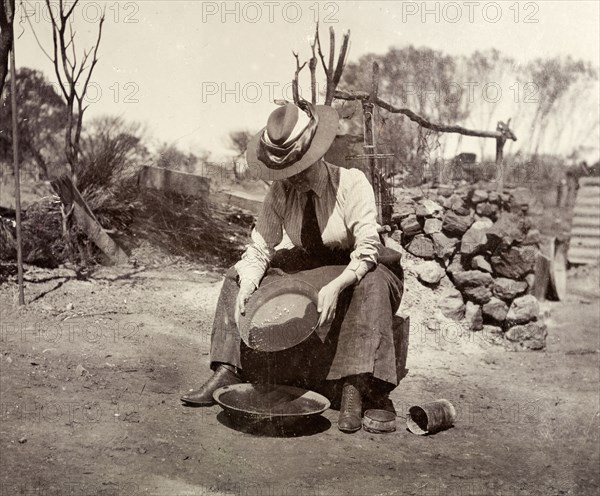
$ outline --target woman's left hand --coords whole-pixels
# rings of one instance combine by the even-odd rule
[[[318,296],[318,302],[317,309],[320,314],[317,324],[319,326],[330,323],[333,319],[337,305],[339,295],[341,291],[341,287],[334,280],[320,289]]]

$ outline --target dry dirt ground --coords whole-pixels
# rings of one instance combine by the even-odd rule
[[[577,279],[571,277],[568,301],[547,304],[549,332],[546,352],[510,352],[488,343],[477,333],[457,333],[456,327],[435,329],[414,325],[410,335],[409,374],[391,396],[399,413],[397,432],[381,436],[362,431],[349,436],[336,429],[337,412],[329,409],[311,431],[297,437],[257,436],[231,428],[219,407],[196,409],[181,406],[178,396],[208,377],[209,330],[223,273],[205,267],[182,263],[132,268],[102,268],[87,280],[77,280],[71,270],[30,270],[26,275],[27,307],[15,307],[16,288],[12,281],[0,285],[1,332],[1,370],[0,487],[2,495],[252,495],[295,495],[310,496],[349,495],[596,495],[599,490],[599,311],[598,270],[579,271]],[[454,428],[423,438],[406,431],[404,416],[407,406],[445,397],[455,404],[459,415]]]

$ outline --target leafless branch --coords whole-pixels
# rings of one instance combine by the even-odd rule
[[[70,18],[70,17],[78,3],[79,3],[79,0],[75,0],[70,8],[65,15],[64,19],[66,20],[66,19]],[[62,4],[62,0],[61,1],[61,12],[63,11]]]
[[[327,74],[328,70],[322,50],[319,33],[319,27],[317,22],[316,35],[316,39],[317,51],[321,61],[324,72]]]
[[[373,103],[386,110],[392,113],[398,113],[406,116],[412,121],[417,123],[422,127],[436,132],[457,133],[462,135],[489,138],[497,138],[504,137],[516,141],[516,137],[508,128],[501,131],[483,131],[467,129],[461,126],[437,123],[432,122],[409,109],[405,108],[396,107],[376,96]],[[334,96],[337,99],[349,101],[357,100],[361,101],[370,99],[370,93],[359,91],[351,92],[337,90]]]
[[[293,82],[292,87],[293,98],[296,105],[298,105],[300,101],[299,86],[299,74],[306,64],[306,62],[300,65],[298,53],[292,52],[296,60],[296,68]]]
[[[316,23],[315,36],[313,41],[311,44],[311,49],[312,55],[309,61],[309,66],[311,81],[311,100],[312,104],[317,104],[317,95],[316,74],[316,70],[318,62],[315,50],[317,42],[318,30],[318,23]]]
[[[334,90],[340,82],[343,71],[347,57],[349,45],[350,31],[348,30],[343,36],[342,43],[339,54],[336,68],[333,76],[333,80]]]
[[[330,26],[329,32],[330,36],[329,57],[329,61],[327,71],[329,76],[331,74],[333,70],[335,51],[335,33],[334,28]]]
[[[32,33],[37,44],[40,49],[48,59],[52,62],[53,60],[49,53],[46,50],[40,41],[35,30],[31,21],[30,16],[25,16],[26,18]],[[30,2],[27,2],[28,5],[31,6]]]
[[[318,92],[317,91],[316,74],[319,58],[326,78],[325,105],[331,105],[333,101],[335,90],[341,79],[348,52],[350,31],[347,31],[343,36],[337,63],[335,63],[336,52],[335,45],[335,30],[330,26],[329,33],[329,54],[327,63],[324,56],[319,33],[319,22],[315,23],[315,32],[313,40],[310,44],[312,55],[308,62],[310,72],[311,90],[311,100],[313,104],[317,103]],[[297,52],[293,52],[296,59],[296,71],[294,80],[293,91],[298,91],[298,76],[299,72],[304,66],[306,62],[300,66]],[[296,93],[293,94],[296,102]]]
[[[58,15],[54,13],[50,0],[44,0],[50,16],[52,30],[53,50],[52,55],[47,54],[33,31],[39,46],[53,63],[56,76],[67,105],[67,120],[65,132],[65,154],[70,165],[74,183],[76,183],[78,157],[80,152],[80,141],[82,129],[83,116],[87,107],[83,105],[93,71],[98,61],[98,50],[102,37],[102,33],[105,16],[105,10],[99,20],[97,41],[91,49],[83,51],[82,59],[78,62],[76,46],[76,33],[73,29],[72,22],[72,14],[80,0],[75,0],[68,8],[63,0],[59,0]],[[84,78],[83,84],[79,86],[80,78]]]
[[[335,52],[335,32],[332,26],[329,30],[329,63],[327,64],[323,53],[318,30],[318,23],[315,38],[317,49],[326,77],[326,88],[325,105],[329,105],[333,102],[335,90],[341,78],[348,50],[350,31],[344,34],[337,63],[334,70]]]

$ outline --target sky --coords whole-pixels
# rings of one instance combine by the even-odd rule
[[[600,1],[468,1],[446,2],[378,1],[306,1],[206,2],[185,0],[103,1],[82,1],[75,9],[74,22],[79,58],[83,49],[94,44],[101,8],[106,7],[106,16],[96,69],[89,89],[87,119],[102,115],[115,115],[144,124],[153,143],[174,143],[185,151],[209,150],[216,161],[228,156],[226,140],[228,132],[237,129],[257,130],[264,126],[276,98],[292,99],[289,86],[295,67],[292,51],[298,51],[301,60],[309,59],[315,19],[320,19],[322,38],[330,25],[335,28],[338,44],[344,31],[351,30],[350,62],[367,53],[384,53],[392,46],[425,46],[455,55],[467,55],[478,49],[495,48],[523,63],[535,58],[567,55],[600,65]],[[32,26],[44,47],[51,48],[48,11],[43,1],[30,1],[19,6],[15,28],[17,65],[41,69],[51,82],[56,82],[52,67],[32,35]],[[58,1],[50,0],[54,9]]]

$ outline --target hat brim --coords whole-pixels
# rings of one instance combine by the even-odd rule
[[[266,127],[262,128],[249,142],[246,153],[246,159],[248,166],[248,174],[253,178],[269,181],[285,179],[301,172],[309,167],[323,157],[333,142],[337,134],[339,123],[339,117],[337,112],[334,108],[324,105],[316,106],[316,112],[319,118],[318,126],[309,148],[300,160],[282,169],[274,169],[269,167],[257,158],[257,150],[260,139]]]

